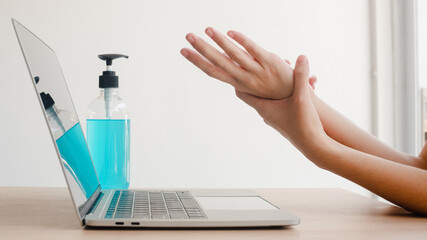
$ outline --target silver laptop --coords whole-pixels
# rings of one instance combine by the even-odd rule
[[[98,180],[82,129],[55,52],[46,44],[16,20],[11,19],[38,98],[51,134],[52,138],[81,226],[123,227],[174,227],[179,228],[186,227],[250,227],[273,226],[286,226],[299,224],[299,218],[278,208],[251,190],[199,190],[195,191],[175,190],[104,190]]]

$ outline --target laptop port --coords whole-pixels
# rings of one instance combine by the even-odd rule
[[[131,225],[140,225],[140,223],[138,222],[131,222]]]
[[[116,225],[124,225],[124,222],[115,222]]]

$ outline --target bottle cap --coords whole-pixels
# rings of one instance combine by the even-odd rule
[[[117,54],[102,54],[97,56],[99,57],[99,58],[106,61],[107,70],[102,72],[104,73],[99,77],[99,88],[118,88],[119,84],[118,79],[118,77],[112,69],[112,62],[114,59],[121,58],[128,58],[128,56],[127,55]]]

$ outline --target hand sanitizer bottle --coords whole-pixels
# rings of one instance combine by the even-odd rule
[[[118,77],[112,69],[112,61],[117,58],[128,58],[128,56],[119,54],[104,54],[97,56],[101,59],[106,61],[107,68],[99,78],[99,87],[101,90],[100,94],[90,105],[87,114],[87,141],[99,180],[103,189],[126,189],[129,187],[130,157],[130,121],[127,107],[124,102],[118,95],[118,90],[119,84]]]

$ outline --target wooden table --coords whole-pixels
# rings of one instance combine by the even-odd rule
[[[85,229],[80,226],[69,195],[66,188],[34,188],[12,187],[0,187],[0,239],[113,239],[123,240],[128,239],[167,239],[171,240],[180,239],[293,239],[398,239],[427,239],[427,218],[417,217],[400,208],[339,189],[261,189],[255,190],[276,205],[293,213],[301,218],[301,224],[290,228],[214,229],[96,229]]]

